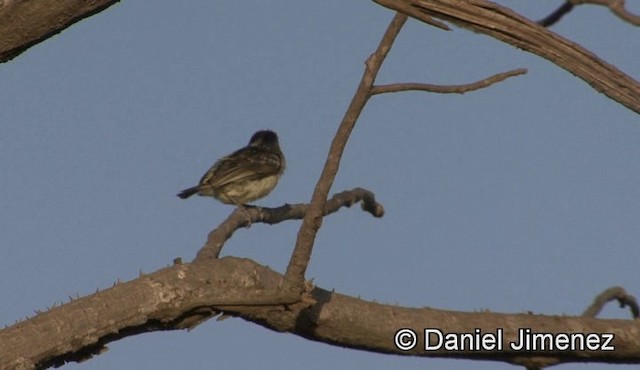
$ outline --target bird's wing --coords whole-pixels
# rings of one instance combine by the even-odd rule
[[[239,150],[226,157],[221,158],[201,179],[200,184],[209,186],[218,187],[223,186],[230,183],[256,179],[271,175],[276,175],[281,171],[282,161],[280,157],[277,153],[262,150],[252,147],[247,147]]]

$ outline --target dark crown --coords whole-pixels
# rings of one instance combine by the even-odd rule
[[[270,130],[262,130],[257,132],[252,136],[250,140],[249,145],[278,145],[278,137],[276,133]]]

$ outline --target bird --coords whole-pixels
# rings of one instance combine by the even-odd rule
[[[225,204],[233,204],[242,208],[249,203],[267,196],[276,186],[286,167],[285,157],[280,148],[277,134],[270,130],[260,130],[253,134],[247,146],[219,159],[202,177],[198,185],[180,191],[177,196],[182,199],[186,199],[196,194],[203,196],[210,196]]]

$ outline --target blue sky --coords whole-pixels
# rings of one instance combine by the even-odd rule
[[[0,242],[2,246],[0,322],[10,324],[76,294],[83,295],[168,265],[177,256],[192,260],[208,233],[234,209],[207,198],[177,199],[176,192],[195,183],[214,160],[244,145],[255,130],[269,128],[277,131],[289,165],[275,192],[257,204],[269,206],[308,201],[325,159],[331,139],[361,77],[364,61],[375,48],[393,13],[371,2],[290,2],[124,1],[36,46],[0,68],[0,188]],[[380,302],[466,311],[531,312],[554,315],[578,315],[602,289],[618,284],[638,296],[637,262],[640,258],[640,122],[638,115],[611,101],[565,71],[544,60],[483,36],[459,29],[447,33],[409,19],[380,73],[379,82],[466,83],[514,68],[529,68],[529,73],[483,90],[463,95],[441,95],[413,92],[376,96],[367,105],[348,144],[332,193],[355,187],[369,188],[387,208],[385,217],[377,220],[353,207],[326,219],[318,237],[307,276],[321,287]],[[285,369],[413,369],[417,368],[512,369],[501,363],[405,358],[343,349],[268,330],[238,319],[208,322],[192,331],[144,334],[111,344],[109,351],[86,363],[66,365],[70,369],[190,369],[267,367]],[[605,8],[580,6],[553,30],[578,42],[635,78],[640,78],[638,29],[616,19]],[[273,226],[259,225],[238,232],[226,247],[223,254],[247,257],[283,273],[294,245],[299,220]],[[561,2],[512,1],[506,4],[537,20]],[[563,365],[563,369],[616,369],[628,367],[608,365]],[[612,304],[602,317],[629,318],[629,314]]]

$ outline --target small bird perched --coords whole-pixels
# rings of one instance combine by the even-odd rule
[[[201,196],[211,196],[226,204],[233,204],[241,206],[266,196],[275,188],[280,177],[283,173],[286,165],[284,156],[280,148],[277,134],[269,130],[263,130],[255,133],[251,138],[248,145],[218,160],[202,177],[198,185],[181,191],[177,195],[180,199],[185,199],[197,193]]]

